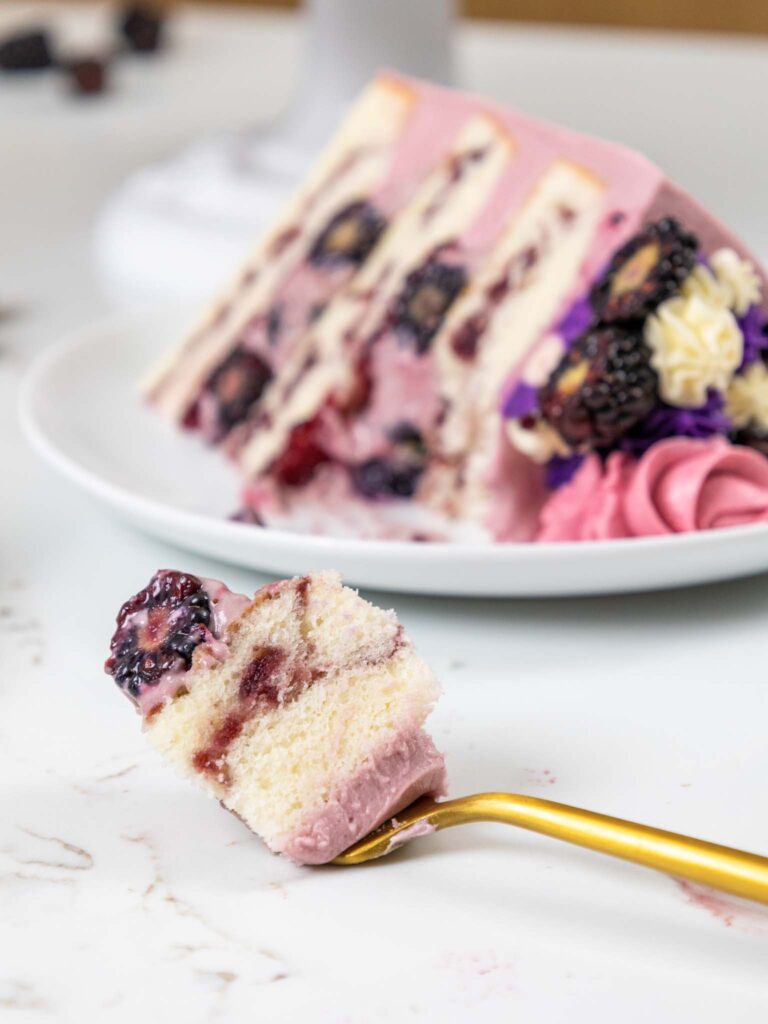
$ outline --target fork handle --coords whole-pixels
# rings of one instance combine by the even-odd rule
[[[768,858],[724,846],[548,800],[513,794],[491,792],[433,804],[434,809],[423,817],[438,830],[470,821],[492,821],[513,825],[629,861],[748,899],[768,904]]]

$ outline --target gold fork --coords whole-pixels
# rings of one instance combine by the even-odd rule
[[[384,856],[415,837],[458,825],[484,821],[513,825],[620,858],[744,898],[768,904],[768,858],[716,844],[543,799],[512,794],[490,792],[439,802],[429,798],[422,798],[351,847],[332,862],[338,865],[355,865]]]

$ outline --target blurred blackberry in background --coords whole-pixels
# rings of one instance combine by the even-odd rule
[[[22,71],[41,70],[52,67],[54,63],[49,34],[45,29],[36,29],[29,31],[13,34],[0,43],[0,69],[10,72]]]
[[[694,267],[699,243],[695,235],[687,231],[673,218],[665,218],[647,226],[627,242],[614,256],[604,276],[591,292],[592,305],[599,319],[609,322],[645,319],[659,304],[676,294]]]
[[[149,6],[141,4],[134,4],[124,8],[118,18],[118,29],[130,49],[136,52],[145,53],[155,52],[162,48],[165,40],[165,18],[160,12]]]

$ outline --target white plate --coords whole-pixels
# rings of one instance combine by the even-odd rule
[[[215,452],[203,448],[195,439],[184,437],[142,405],[136,383],[160,352],[180,333],[180,316],[156,313],[98,324],[46,352],[31,369],[22,391],[21,414],[26,434],[36,449],[55,467],[141,529],[180,546],[244,566],[284,575],[337,567],[349,582],[372,588],[415,593],[478,596],[554,596],[634,591],[694,584],[768,571],[768,525],[761,524],[696,534],[593,543],[468,545],[342,540],[297,534],[230,522],[226,518],[238,505],[238,482],[234,472]]]

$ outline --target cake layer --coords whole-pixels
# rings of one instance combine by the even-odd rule
[[[195,779],[264,839],[271,848],[306,864],[329,860],[419,795],[444,791],[444,764],[421,727],[439,692],[432,673],[415,653],[393,613],[378,610],[341,585],[337,574],[329,573],[268,585],[252,599],[225,595],[220,584],[165,571],[122,609],[107,668],[144,713],[147,732],[154,745],[181,773]]]

